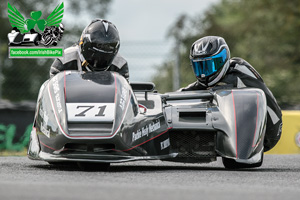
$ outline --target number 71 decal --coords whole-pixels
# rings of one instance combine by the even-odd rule
[[[115,110],[115,104],[113,103],[67,103],[67,113],[68,117],[67,117],[69,122],[83,121],[90,122],[111,122],[114,120]]]

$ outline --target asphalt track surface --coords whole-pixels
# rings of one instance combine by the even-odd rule
[[[54,166],[42,161],[34,161],[30,160],[26,157],[0,157],[0,199],[3,200],[32,200],[37,199],[41,200],[56,199],[73,200],[82,199],[137,200],[152,200],[156,199],[175,200],[197,199],[201,200],[220,199],[232,199],[251,200],[266,199],[279,200],[300,199],[300,155],[265,155],[265,159],[262,167],[254,169],[234,170],[225,170],[220,160],[207,164],[184,164],[168,162],[155,161],[131,162],[111,165],[109,171],[83,171],[75,166]]]

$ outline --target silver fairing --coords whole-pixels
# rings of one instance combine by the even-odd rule
[[[85,73],[74,71],[66,71],[58,74],[44,83],[41,88],[38,97],[33,129],[31,133],[28,158],[43,160],[50,162],[67,161],[110,162],[123,162],[127,161],[156,159],[180,162],[190,162],[199,163],[215,161],[218,156],[235,160],[236,162],[249,164],[261,162],[263,153],[263,145],[266,122],[266,99],[262,90],[252,88],[217,90],[219,91],[201,91],[177,92],[162,94],[153,91],[153,84],[147,83],[128,84],[125,78],[114,72]]]
[[[237,162],[250,164],[260,162],[263,149],[263,143],[265,131],[266,119],[266,99],[262,90],[258,89],[232,89],[228,90],[220,90],[215,92],[199,91],[175,93],[170,93],[166,95],[165,112],[168,124],[174,129],[183,130],[195,130],[216,132],[215,150],[219,156],[235,159]]]
[[[34,159],[39,159],[47,161],[65,161],[116,162],[145,159],[153,159],[169,157],[174,157],[175,154],[169,152],[169,147],[161,149],[157,147],[153,148],[148,144],[159,143],[166,140],[168,128],[166,124],[162,110],[161,97],[157,94],[151,97],[151,101],[155,102],[155,106],[146,113],[141,112],[136,98],[131,87],[124,77],[115,72],[109,72],[83,73],[75,71],[64,71],[51,78],[42,85],[38,98],[33,130],[31,134],[31,138],[28,153],[29,158]]]

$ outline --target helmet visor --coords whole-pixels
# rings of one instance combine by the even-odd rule
[[[91,46],[91,51],[97,52],[108,53],[108,54],[112,53],[116,53],[118,51],[119,43],[117,42],[113,42],[115,43],[106,43],[94,44],[94,42]]]
[[[214,74],[220,69],[223,67],[228,57],[226,49],[224,49],[219,53],[211,57],[210,57],[191,59],[192,67],[196,76],[201,78],[209,76]]]
[[[87,43],[83,48],[82,54],[84,58],[88,61],[93,70],[101,70],[101,71],[106,69],[110,66],[118,51],[119,47],[119,43],[109,43],[103,44]]]

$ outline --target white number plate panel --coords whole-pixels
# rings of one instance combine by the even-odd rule
[[[67,117],[69,122],[77,122],[81,121],[88,122],[111,122],[114,120],[115,114],[115,104],[113,103],[68,103],[66,104],[67,108]]]

